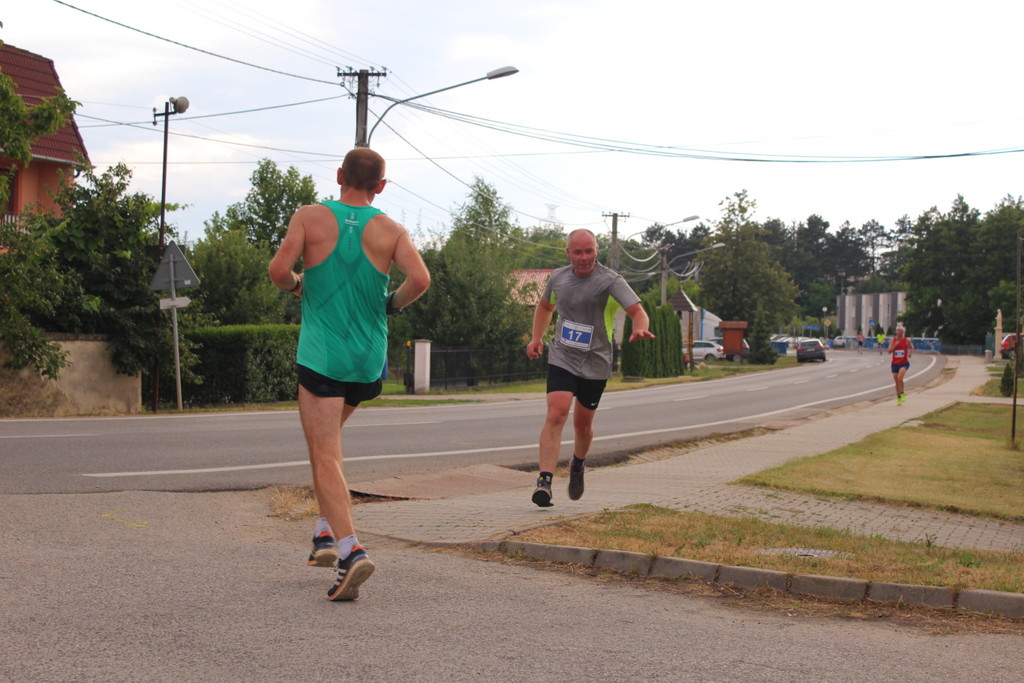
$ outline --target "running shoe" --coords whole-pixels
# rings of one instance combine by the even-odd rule
[[[549,507],[553,505],[552,501],[552,495],[551,482],[542,478],[538,478],[536,487],[532,495],[532,502],[541,507]]]
[[[356,545],[349,556],[343,560],[339,560],[337,564],[337,579],[335,584],[328,592],[328,599],[332,601],[349,601],[356,600],[359,596],[359,586],[369,578],[375,570],[375,566],[368,556],[364,548]]]
[[[332,567],[337,563],[339,556],[335,539],[331,534],[325,532],[319,536],[313,538],[313,548],[307,560],[307,565],[311,566],[326,567]]]
[[[579,500],[582,496],[584,492],[584,476],[585,464],[582,464],[579,471],[575,471],[570,468],[570,478],[568,488],[568,495],[571,500]]]
[[[901,392],[899,404],[900,403],[901,404],[906,402],[907,398],[906,394]]]

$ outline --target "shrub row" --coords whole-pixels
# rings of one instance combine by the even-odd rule
[[[195,376],[189,381],[183,374],[182,395],[189,404],[255,403],[294,400],[296,396],[297,378],[295,367],[295,359],[299,330],[299,325],[267,325],[202,326],[183,332],[196,359],[190,374]],[[161,385],[161,396],[167,396],[166,384],[174,394],[173,381]]]

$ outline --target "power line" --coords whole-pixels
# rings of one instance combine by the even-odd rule
[[[1024,148],[1019,146],[993,149],[939,154],[856,156],[830,155],[801,155],[758,153],[731,153],[669,145],[656,145],[614,140],[554,131],[487,119],[436,108],[420,103],[408,103],[410,107],[453,120],[514,135],[543,141],[607,151],[666,157],[705,160],[765,163],[867,163],[927,160],[1008,154],[1024,152]]]
[[[180,116],[175,119],[178,121],[188,121],[259,112],[324,102],[333,100],[347,98],[346,94],[323,98],[279,105],[269,105],[264,107],[202,115],[186,116]],[[81,128],[93,128],[128,125],[126,126],[141,125],[150,121],[138,121],[136,122],[111,122],[103,125],[91,126],[78,126]],[[98,117],[93,117],[88,115],[75,113],[79,117],[98,119]]]
[[[200,53],[242,65],[294,78],[337,86],[336,82],[319,79],[286,72],[258,65],[209,51],[154,34],[102,16],[75,6],[63,0],[52,0],[57,3],[82,13],[129,30]]]

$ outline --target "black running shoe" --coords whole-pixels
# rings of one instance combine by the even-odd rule
[[[335,565],[339,557],[335,540],[331,534],[325,532],[313,540],[313,547],[307,561],[307,565],[311,566],[326,567],[330,567]]]
[[[552,495],[551,482],[542,478],[538,478],[536,488],[532,495],[532,502],[541,507],[549,507],[553,505],[552,501]]]
[[[375,565],[368,557],[365,549],[360,546],[356,546],[348,557],[343,560],[339,560],[337,566],[337,579],[335,584],[328,592],[328,599],[332,601],[349,601],[357,599],[359,595],[359,586],[369,578],[375,569]]]
[[[584,476],[585,464],[583,464],[578,471],[570,469],[570,479],[568,487],[568,495],[571,500],[579,500],[582,496],[584,492]]]

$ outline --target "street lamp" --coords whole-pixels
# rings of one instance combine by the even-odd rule
[[[828,310],[827,306],[822,306],[822,329],[824,336],[823,341],[827,342],[828,336],[828,332],[826,328],[826,322],[827,310]]]
[[[490,71],[484,76],[467,81],[403,99],[396,99],[384,95],[374,94],[374,96],[390,101],[391,103],[378,118],[367,134],[365,127],[366,116],[364,112],[357,112],[356,147],[368,147],[374,131],[388,112],[397,105],[407,103],[411,101],[470,84],[485,80],[492,80],[512,75],[518,73],[518,68],[507,66]],[[365,108],[366,98],[357,98],[357,103]]]
[[[167,170],[168,138],[168,120],[171,115],[183,113],[189,108],[189,100],[185,97],[172,97],[164,103],[164,109],[163,113],[158,112],[156,108],[153,108],[153,125],[157,126],[157,117],[163,116],[164,120],[162,175],[161,207],[159,231],[159,251],[158,258],[162,257],[163,253],[165,232],[165,217]]]

